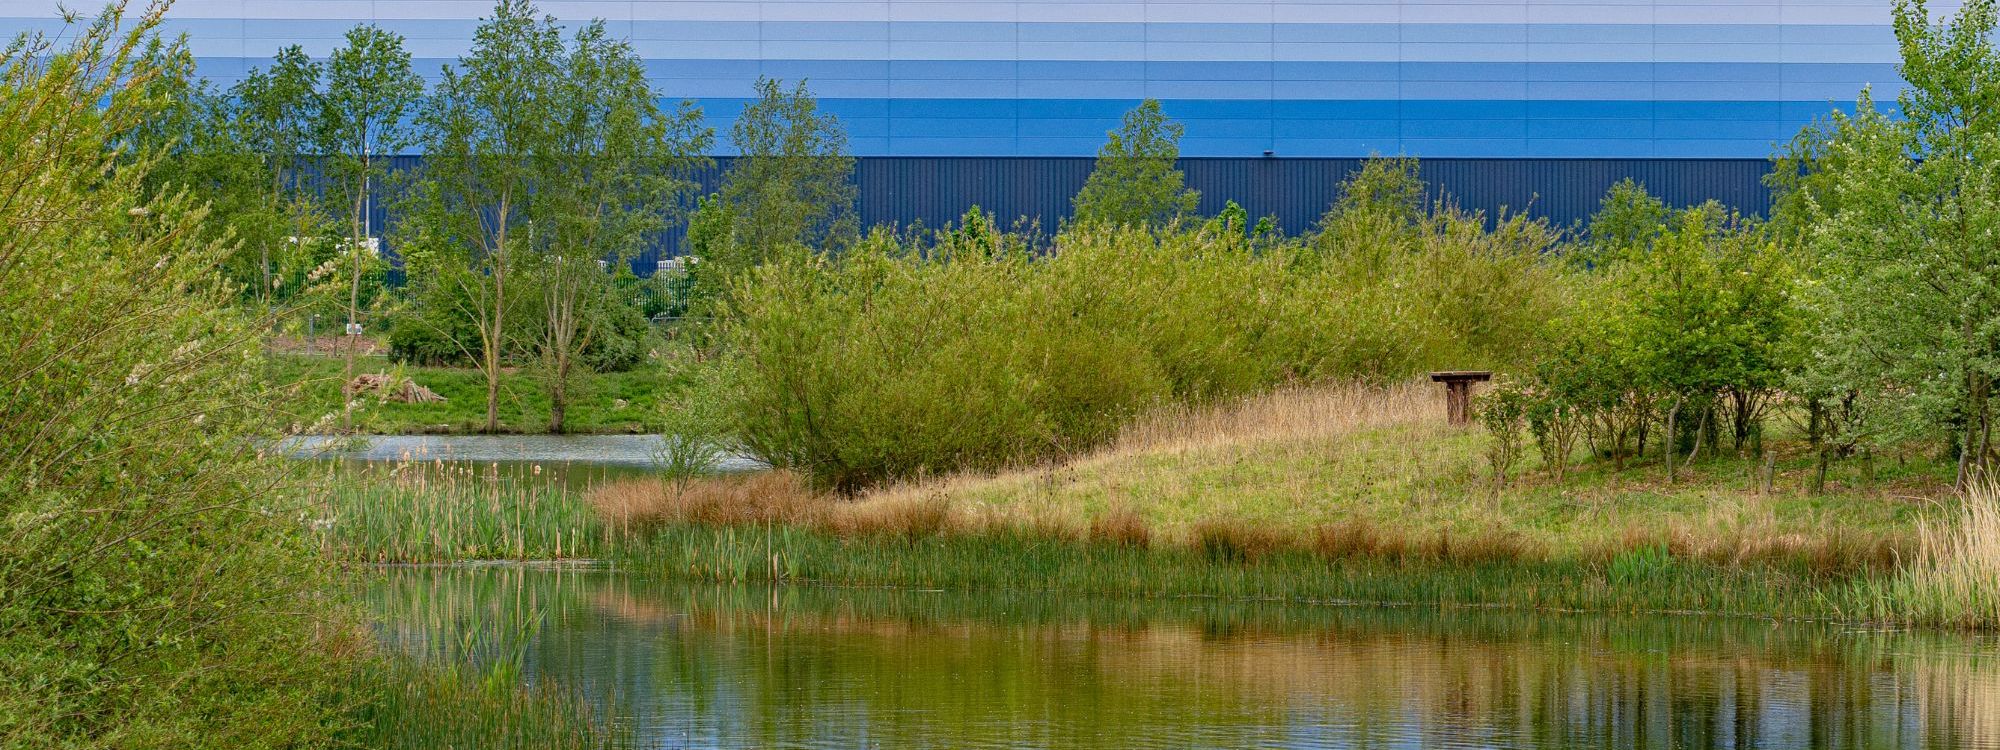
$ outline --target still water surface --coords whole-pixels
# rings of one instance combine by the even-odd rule
[[[501,652],[518,640],[527,678],[577,686],[654,748],[2000,748],[2000,643],[1988,636],[1874,631],[1827,625],[1684,617],[1619,618],[1475,611],[1072,599],[1043,595],[809,588],[750,589],[661,583],[632,571],[418,568],[389,570],[370,591],[385,642],[414,653]]]
[[[475,465],[509,475],[533,475],[540,480],[564,482],[576,490],[606,479],[654,472],[665,438],[658,435],[400,435],[340,436],[299,435],[286,438],[279,445],[293,457],[375,465],[414,462],[438,462]],[[715,467],[717,471],[746,471],[764,468],[764,463],[744,456],[724,456]]]

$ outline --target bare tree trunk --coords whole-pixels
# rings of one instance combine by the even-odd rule
[[[483,331],[485,373],[487,382],[485,433],[498,433],[498,407],[500,364],[500,348],[504,335],[506,268],[508,260],[507,233],[510,206],[507,198],[503,197],[498,212],[498,228],[492,270],[492,281],[494,290],[492,312],[488,331]]]
[[[1681,398],[1677,395],[1666,416],[1665,433],[1662,437],[1663,450],[1668,484],[1672,484],[1676,482],[1675,459],[1677,450],[1675,446],[1677,435],[1677,416],[1681,406]]]
[[[342,332],[346,342],[342,384],[343,395],[348,383],[352,382],[354,375],[356,352],[360,337],[352,334],[358,321],[358,301],[363,259],[363,242],[361,224],[365,188],[354,190],[350,222],[350,244],[349,251],[352,256],[350,267],[350,292],[347,323]],[[342,422],[343,432],[352,431],[352,400],[343,398],[343,411]],[[367,167],[364,159],[364,175]]]

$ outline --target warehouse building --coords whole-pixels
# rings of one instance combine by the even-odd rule
[[[1149,96],[1186,127],[1183,165],[1209,212],[1231,199],[1296,231],[1312,223],[1362,156],[1405,155],[1421,158],[1427,180],[1469,208],[1526,210],[1566,224],[1587,214],[1608,185],[1629,175],[1679,205],[1714,198],[1753,213],[1769,208],[1761,180],[1772,154],[1809,122],[1851,102],[1865,85],[1886,101],[1899,89],[1889,0],[1102,0],[579,0],[549,1],[541,9],[566,20],[601,18],[639,50],[664,96],[698,100],[721,138],[718,156],[728,156],[727,129],[759,76],[803,81],[844,124],[858,157],[863,220],[941,222],[976,204],[1002,215],[1057,220],[1089,171],[1091,158],[1124,111]],[[465,50],[490,4],[484,0],[177,0],[167,30],[187,34],[204,76],[225,87],[290,43],[324,56],[355,23],[373,23],[404,35],[421,71],[432,73]],[[9,0],[0,6],[0,31],[55,30],[58,0]]]

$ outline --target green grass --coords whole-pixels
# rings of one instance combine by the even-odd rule
[[[1202,597],[1632,613],[1679,612],[1801,618],[1868,619],[1880,609],[1869,602],[1871,574],[1840,575],[1769,565],[1725,566],[1673,557],[1661,551],[1637,550],[1607,560],[1491,561],[1332,559],[1302,551],[1280,551],[1246,560],[1183,547],[1145,548],[1013,534],[938,535],[912,539],[888,535],[845,539],[808,528],[669,527],[617,551],[618,566],[633,574],[725,583],[811,583],[847,586],[1030,592],[1063,596],[1104,595],[1167,598]]]
[[[484,431],[486,382],[479,370],[469,368],[405,367],[401,371],[415,382],[446,398],[442,403],[394,403],[364,397],[353,415],[355,430],[363,434],[468,433]],[[631,371],[585,375],[574,381],[566,431],[578,433],[638,433],[659,431],[660,399],[678,387],[676,379],[665,367],[649,363]],[[272,406],[284,412],[286,428],[294,432],[330,432],[340,426],[342,358],[273,353],[266,360],[266,379],[273,391]],[[502,374],[499,413],[502,433],[545,433],[550,415],[546,384],[529,370]],[[397,365],[382,356],[357,357],[356,374],[395,372]]]

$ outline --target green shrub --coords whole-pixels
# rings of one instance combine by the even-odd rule
[[[156,194],[142,187],[156,154],[124,152],[130,132],[166,104],[153,88],[186,71],[160,67],[143,51],[162,6],[117,25],[115,9],[90,26],[66,31],[67,50],[30,37],[0,58],[0,188],[0,253],[0,455],[0,703],[0,748],[302,747],[323,741],[341,668],[333,655],[351,631],[328,611],[330,582],[300,522],[304,507],[256,450],[274,432],[261,412],[256,326],[233,306],[239,291],[217,273],[234,248],[199,231],[206,203],[173,186]]]
[[[849,490],[893,479],[964,469],[992,469],[1086,450],[1106,443],[1133,413],[1168,402],[1204,402],[1299,380],[1398,379],[1429,369],[1503,365],[1526,360],[1567,286],[1559,271],[1540,259],[1554,235],[1544,226],[1515,216],[1489,232],[1482,216],[1441,208],[1406,215],[1338,208],[1310,242],[1247,242],[1229,222],[1155,229],[1093,225],[1070,228],[1040,251],[1022,234],[1002,232],[978,212],[926,242],[879,231],[839,258],[797,251],[738,278],[723,328],[736,377],[723,397],[738,417],[744,446],[777,466],[801,469],[827,485]]]

